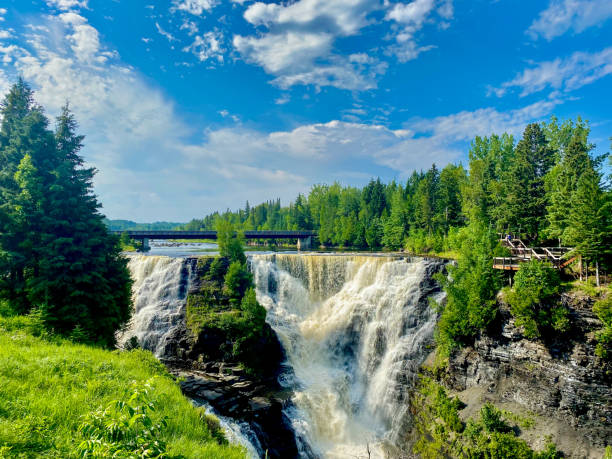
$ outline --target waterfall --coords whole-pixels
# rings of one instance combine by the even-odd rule
[[[150,350],[158,357],[164,357],[169,352],[168,345],[168,339],[177,327],[184,325],[186,296],[194,273],[193,265],[194,259],[184,258],[172,258],[160,256],[141,256],[131,256],[128,266],[134,283],[132,288],[134,309],[132,318],[126,330],[119,334],[117,340],[120,347],[124,347],[132,338],[136,338],[140,347]]]
[[[161,256],[131,256],[128,265],[134,283],[132,289],[134,309],[132,318],[126,330],[119,333],[117,339],[119,347],[123,347],[132,337],[136,337],[140,347],[152,351],[159,359],[171,355],[173,351],[168,340],[176,329],[185,325],[185,313],[187,293],[196,273],[195,266],[196,258],[173,258]],[[213,412],[209,405],[205,405],[208,412],[213,413],[217,416],[227,439],[232,443],[239,444],[245,448],[248,458],[259,458],[257,439],[246,422],[239,423]]]
[[[441,268],[441,263],[419,259],[402,259],[378,256],[280,255],[252,255],[251,260],[259,301],[268,311],[268,321],[278,335],[285,349],[291,373],[284,375],[283,383],[294,390],[294,406],[286,411],[296,431],[317,457],[335,458],[358,457],[387,457],[392,455],[408,420],[407,405],[408,392],[416,377],[418,368],[429,351],[436,319],[435,311],[428,305],[428,296],[441,300],[441,294],[431,280],[431,271]]]

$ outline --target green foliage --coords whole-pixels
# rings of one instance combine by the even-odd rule
[[[547,330],[552,330],[562,333],[569,330],[569,312],[565,307],[557,305],[558,295],[561,283],[558,271],[537,260],[533,260],[527,263],[522,263],[515,276],[513,289],[507,292],[506,298],[511,308],[512,313],[516,320],[517,325],[524,328],[525,336],[532,338],[538,337]]]
[[[187,299],[187,312],[186,316],[187,326],[194,335],[204,337],[197,351],[210,360],[221,360],[241,363],[247,371],[254,373],[274,372],[281,358],[281,352],[271,328],[265,323],[266,311],[257,301],[252,277],[245,264],[235,261],[230,264],[228,259],[220,257],[213,258],[201,258],[197,264],[203,280],[198,291],[190,293]]]
[[[137,251],[137,249],[133,240],[132,240],[127,232],[123,232],[120,237],[119,242],[122,251],[127,252],[133,252]]]
[[[596,302],[593,307],[593,310],[603,325],[602,329],[597,332],[596,336],[597,340],[596,351],[595,351],[598,356],[604,359],[612,359],[612,296],[608,295],[607,297]]]
[[[501,284],[500,274],[492,268],[492,260],[498,249],[497,235],[478,222],[474,222],[460,230],[456,237],[459,244],[458,250],[459,257],[455,266],[449,266],[448,277],[438,276],[447,294],[446,304],[442,309],[436,335],[437,344],[441,355],[447,355],[454,349],[473,340],[479,332],[485,329],[496,316],[497,311],[495,298]]]
[[[224,279],[224,290],[226,294],[231,300],[229,301],[238,302],[242,299],[246,292],[253,284],[253,276],[248,270],[245,264],[238,261],[235,261],[230,264]]]
[[[107,346],[113,346],[116,332],[129,319],[131,307],[131,283],[126,260],[121,256],[117,238],[109,234],[99,211],[100,205],[92,191],[95,169],[85,168],[80,152],[84,138],[77,134],[77,124],[67,105],[60,113],[55,131],[49,130],[49,122],[39,106],[34,103],[31,89],[20,79],[10,90],[1,104],[2,123],[0,129],[0,270],[0,299],[7,300],[15,313],[24,314],[33,309],[40,309],[47,328],[63,335],[88,340]]]
[[[98,410],[88,414],[83,422],[79,427],[79,432],[85,439],[76,447],[80,457],[101,457],[158,458],[167,457],[166,450],[166,443],[158,438],[162,438],[164,430],[167,426],[167,418],[154,419],[152,415],[156,412],[156,405],[151,396],[153,379],[141,385],[133,384],[133,392],[127,400],[115,400],[109,403],[104,410]]]
[[[243,250],[244,242],[244,236],[241,232],[236,232],[233,225],[228,221],[219,218],[216,223],[217,241],[219,248],[220,256],[228,258],[231,262],[238,262],[244,264],[246,261],[246,257]]]
[[[468,419],[465,424],[460,420],[459,412],[464,406],[457,397],[450,397],[443,387],[430,378],[421,377],[419,388],[413,396],[410,403],[415,423],[414,430],[417,436],[414,448],[414,452],[424,459],[432,459],[441,457],[456,458],[472,458],[503,459],[510,458],[533,459],[557,459],[563,457],[556,449],[555,445],[549,442],[543,451],[534,451],[524,441],[517,437],[506,414],[490,403],[484,403],[478,419]]]
[[[178,385],[160,362],[148,351],[111,351],[71,342],[56,336],[33,336],[44,330],[39,320],[31,316],[0,318],[0,442],[0,456],[28,458],[40,457],[61,458],[77,457],[86,450],[91,451],[99,447],[125,452],[114,457],[148,457],[143,453],[144,443],[165,445],[166,458],[238,459],[246,456],[240,447],[229,446],[213,423],[182,394]],[[111,457],[107,454],[91,455],[87,457]],[[155,411],[150,410],[148,406],[152,401]]]
[[[510,426],[502,419],[503,413],[492,404],[488,402],[483,405],[481,409],[480,414],[481,423],[485,431],[490,433],[497,432],[501,433],[508,432],[511,430]]]

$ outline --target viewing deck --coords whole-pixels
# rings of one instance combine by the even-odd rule
[[[563,247],[528,247],[519,239],[506,240],[508,239],[501,239],[501,243],[511,251],[511,256],[507,257],[498,257],[494,258],[493,265],[494,269],[515,271],[519,269],[521,263],[527,262],[533,259],[549,263],[554,268],[561,269],[572,263],[578,256],[570,254],[575,248]]]

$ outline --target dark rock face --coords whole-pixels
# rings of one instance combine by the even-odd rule
[[[219,349],[232,345],[220,330],[215,330],[203,332],[196,336],[189,331],[183,318],[182,323],[173,329],[165,342],[164,355],[161,359],[173,374],[182,378],[181,388],[187,396],[197,401],[206,401],[221,415],[232,418],[240,422],[247,422],[257,438],[262,456],[267,452],[268,458],[291,458],[298,457],[298,449],[295,434],[288,419],[284,415],[283,410],[290,402],[288,394],[283,393],[277,380],[284,357],[282,347],[271,327],[266,323],[267,341],[261,344],[261,348],[267,350],[266,357],[268,363],[257,376],[249,375],[235,363],[222,360],[224,355]],[[187,259],[196,273],[185,296],[199,293],[203,287],[202,278],[210,264],[211,259],[199,264],[197,259]]]
[[[209,362],[205,363],[180,361],[168,362],[172,373],[182,378],[181,387],[184,393],[194,400],[206,401],[220,414],[249,424],[257,439],[262,455],[267,451],[268,458],[294,458],[299,456],[295,435],[290,423],[285,417],[283,410],[290,402],[288,394],[280,390],[275,378],[269,379],[255,379],[248,377],[240,367],[221,362]],[[185,363],[191,364],[188,368]]]
[[[485,387],[492,398],[501,401],[514,402],[542,416],[565,424],[586,440],[586,444],[601,449],[612,442],[612,365],[594,356],[595,341],[593,333],[602,326],[592,311],[592,300],[584,296],[564,294],[561,301],[571,310],[572,330],[567,336],[550,338],[548,342],[526,340],[516,326],[507,306],[501,305],[501,319],[498,330],[477,340],[473,347],[463,349],[450,359],[446,382],[455,390],[462,391],[478,386]],[[583,449],[583,453],[568,454],[577,457],[591,457],[590,452]]]

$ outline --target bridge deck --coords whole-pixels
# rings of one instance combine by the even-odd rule
[[[217,231],[112,231],[112,233],[119,235],[126,233],[133,239],[150,239],[154,240],[169,239],[217,239]],[[311,237],[315,237],[317,233],[310,231],[245,231],[244,235],[246,239],[305,239]]]

